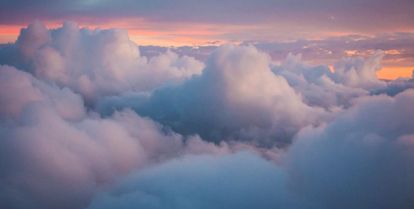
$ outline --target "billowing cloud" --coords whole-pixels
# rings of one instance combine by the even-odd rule
[[[1,118],[9,118],[18,119],[28,104],[45,103],[56,111],[62,118],[74,120],[81,118],[85,113],[83,105],[83,101],[80,96],[72,92],[70,89],[66,88],[60,89],[55,86],[51,86],[35,78],[31,75],[25,72],[21,71],[9,66],[0,66],[1,70],[0,96],[2,98],[1,102],[0,113]]]
[[[414,194],[414,165],[412,161],[414,150],[413,142],[414,124],[412,118],[414,113],[411,107],[414,102],[414,90],[410,89],[393,97],[383,95],[360,98],[353,107],[341,114],[333,121],[324,127],[318,128],[305,129],[298,135],[296,140],[289,152],[287,165],[291,178],[290,182],[295,191],[304,197],[317,208],[363,208],[367,209],[382,208],[412,208],[414,203],[412,198]]]
[[[279,65],[272,63],[268,55],[261,52],[252,46],[223,46],[215,50],[206,61],[206,67],[200,76],[196,76],[177,86],[170,86],[158,89],[149,96],[129,94],[119,97],[112,97],[102,100],[99,107],[104,112],[123,107],[133,107],[139,113],[150,117],[172,128],[176,131],[183,134],[199,134],[207,140],[220,141],[224,139],[255,141],[263,145],[289,143],[290,139],[297,131],[306,126],[314,126],[330,119],[332,114],[349,107],[354,99],[363,96],[391,91],[397,86],[401,86],[402,89],[409,88],[411,81],[401,81],[405,85],[398,85],[398,81],[385,82],[377,78],[376,73],[381,67],[381,61],[384,54],[381,50],[366,58],[356,57],[350,57],[344,58],[335,63],[333,72],[326,66],[315,66],[304,63],[300,56],[291,54]]]
[[[387,83],[378,79],[375,73],[381,68],[380,65],[383,55],[383,51],[378,51],[377,53],[366,58],[356,57],[350,57],[344,58],[334,64],[333,72],[325,65],[315,66],[308,64],[302,60],[302,57],[299,53],[298,55],[288,54],[287,58],[279,65],[275,65],[271,68],[276,74],[284,77],[295,90],[303,95],[305,103],[309,105],[322,107],[328,109],[334,110],[340,108],[347,107],[353,99],[361,96],[370,94],[381,89],[388,89],[390,85],[394,85],[395,82],[390,82],[387,86]]]
[[[81,94],[90,102],[100,96],[114,94],[130,90],[141,91],[150,91],[156,87],[170,83],[176,83],[195,74],[200,74],[203,64],[190,57],[184,56],[180,57],[171,51],[161,54],[150,59],[141,56],[137,45],[130,40],[126,31],[120,30],[94,30],[82,29],[74,23],[67,22],[59,29],[49,30],[39,22],[35,22],[22,31],[14,47],[8,50],[8,54],[15,54],[14,59],[4,60],[3,64],[13,64],[34,74],[38,77],[55,83],[60,86],[66,86]]]
[[[291,136],[302,127],[312,124],[316,124],[328,115],[321,108],[308,106],[303,102],[301,96],[288,83],[285,78],[274,74],[270,68],[270,58],[265,54],[252,47],[223,46],[215,51],[210,57],[202,74],[186,81],[181,85],[157,89],[148,99],[140,97],[134,98],[137,112],[146,115],[171,127],[180,133],[189,134],[199,134],[207,140],[220,141],[227,138],[232,139],[245,139],[265,144],[286,143]]]
[[[66,23],[63,27],[50,30],[37,22],[22,30],[17,42],[0,48],[0,69],[0,207],[21,209],[86,208],[229,208],[368,209],[389,208],[404,209],[413,207],[414,185],[413,144],[414,128],[412,107],[414,103],[413,77],[385,82],[375,76],[385,52],[379,51],[371,56],[346,58],[337,61],[332,71],[327,65],[316,66],[305,63],[299,55],[290,55],[281,63],[273,62],[270,56],[253,46],[219,46],[203,64],[194,58],[179,55],[169,50],[148,58],[141,55],[138,47],[130,41],[125,31],[80,29],[75,23]]]
[[[125,111],[117,113],[108,118],[102,118],[95,112],[86,110],[81,96],[72,92],[70,89],[48,84],[27,73],[8,66],[0,66],[0,99],[1,103],[0,114],[0,159],[0,186],[0,206],[9,208],[84,208],[88,203],[89,199],[99,187],[110,183],[119,176],[128,172],[166,159],[186,153],[225,153],[230,150],[225,147],[213,146],[201,141],[198,137],[190,137],[185,139],[152,121],[141,117],[131,111]]]
[[[412,69],[414,71],[414,60],[412,55],[414,52],[414,33],[410,33],[388,32],[389,33],[369,36],[365,35],[344,35],[325,38],[320,38],[314,39],[307,37],[304,39],[289,41],[272,40],[268,41],[258,40],[245,41],[242,45],[252,45],[271,56],[273,61],[281,63],[285,61],[286,57],[290,54],[296,55],[301,54],[302,60],[315,65],[323,65],[334,66],[338,61],[345,57],[355,58],[372,56],[379,51],[383,51],[384,55],[381,61],[381,71],[376,73],[383,79],[394,79],[400,77],[410,77]],[[209,46],[197,46],[193,47],[189,46],[176,47],[171,49],[178,54],[192,56],[205,61],[210,53],[215,50],[218,46],[211,45]],[[153,56],[168,49],[168,47],[152,46],[144,46],[140,47],[142,54],[149,56]]]
[[[172,208],[279,208],[324,209],[335,208],[344,209],[349,208],[362,209],[393,208],[404,209],[413,207],[414,166],[412,160],[414,153],[414,124],[411,119],[414,115],[411,107],[414,102],[414,90],[408,90],[394,97],[384,96],[369,96],[358,99],[354,106],[342,113],[334,120],[321,127],[304,129],[295,137],[295,141],[282,157],[280,163],[271,162],[248,153],[223,156],[204,156],[200,157],[188,156],[182,159],[172,161],[140,172],[136,172],[124,179],[110,190],[97,194],[88,208],[131,208],[142,207],[151,209]]]

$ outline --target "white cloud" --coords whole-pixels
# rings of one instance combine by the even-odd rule
[[[412,108],[414,101],[413,78],[386,82],[378,80],[374,75],[384,54],[380,52],[368,58],[347,58],[339,61],[332,72],[325,66],[312,66],[304,63],[299,56],[289,55],[283,63],[275,65],[268,55],[251,46],[221,46],[212,53],[204,64],[190,57],[178,55],[170,51],[148,58],[141,55],[137,46],[130,41],[125,31],[80,29],[75,23],[67,23],[61,28],[49,30],[37,21],[22,31],[18,41],[3,48],[0,54],[2,61],[10,65],[0,65],[0,207],[21,209],[84,208],[246,208],[350,209],[409,208],[413,207],[414,167],[410,160],[414,157],[414,112]]]
[[[21,60],[25,65],[26,70],[33,72],[36,77],[54,82],[61,86],[67,86],[80,93],[90,102],[104,95],[116,94],[127,90],[148,91],[167,83],[176,83],[201,72],[203,64],[190,57],[184,56],[180,57],[170,51],[150,59],[141,56],[138,47],[130,40],[126,31],[113,29],[105,30],[94,30],[82,29],[74,23],[68,22],[58,29],[49,30],[39,22],[35,22],[22,31],[16,43],[18,53],[21,55]]]
[[[178,86],[161,88],[154,92],[147,101],[141,102],[142,98],[136,97],[136,111],[172,127],[180,133],[191,134],[197,133],[207,140],[237,139],[246,139],[266,144],[285,143],[289,141],[289,137],[301,128],[307,125],[316,124],[329,115],[320,108],[311,107],[303,103],[301,96],[290,86],[284,77],[276,75],[270,69],[270,58],[265,54],[252,47],[223,46],[217,49],[210,57],[202,74],[191,79]]]
[[[95,193],[97,189],[110,183],[128,172],[187,153],[228,153],[229,148],[210,145],[196,137],[189,137],[185,139],[180,135],[169,131],[153,121],[141,117],[132,111],[118,112],[107,118],[101,118],[97,112],[85,110],[81,96],[66,88],[62,89],[39,80],[27,73],[8,66],[0,66],[0,98],[1,104],[0,117],[0,206],[7,208],[82,208],[87,205],[90,197]]]

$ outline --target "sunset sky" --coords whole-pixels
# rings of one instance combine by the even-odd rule
[[[122,0],[123,1],[101,0],[50,1],[46,0],[35,1],[5,0],[0,2],[0,43],[15,42],[21,28],[35,20],[41,21],[50,28],[54,28],[60,25],[65,21],[74,21],[83,27],[94,28],[119,28],[128,30],[131,39],[139,45],[174,46],[196,46],[249,43],[261,44],[266,43],[289,43],[297,41],[318,41],[318,48],[307,45],[300,46],[307,49],[312,48],[318,51],[305,57],[313,62],[331,58],[333,53],[338,56],[357,54],[366,54],[379,49],[387,50],[384,65],[384,69],[378,73],[381,78],[393,79],[399,76],[411,76],[411,72],[414,68],[414,23],[414,7],[411,0],[367,0],[363,1],[355,0],[346,1],[340,0],[329,1],[325,0],[304,1],[298,0],[244,0],[240,1],[230,0],[195,1],[189,0],[165,1],[160,0],[144,1]],[[291,50],[301,54],[306,50],[291,49],[287,48],[285,54]],[[333,39],[337,40],[335,45],[331,45]],[[339,41],[341,46],[336,45]]]

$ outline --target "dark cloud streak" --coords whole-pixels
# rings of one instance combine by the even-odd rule
[[[311,1],[295,0],[271,1],[265,0],[255,1],[251,0],[237,1],[229,0],[196,2],[188,0],[165,1],[161,0],[149,1],[134,1],[130,0],[116,1],[107,0],[69,1],[50,1],[46,0],[34,1],[7,1],[0,2],[0,19],[2,24],[25,23],[34,19],[46,20],[81,19],[88,19],[92,21],[104,22],[110,20],[124,18],[141,18],[157,22],[178,22],[211,23],[251,24],[264,23],[279,25],[297,24],[302,21],[304,25],[310,24],[320,30],[329,27],[333,31],[384,32],[388,30],[403,30],[414,27],[410,20],[414,19],[413,1],[408,0],[388,1],[384,0],[378,1],[371,0],[367,1],[342,1],[338,0],[334,1],[319,0]]]

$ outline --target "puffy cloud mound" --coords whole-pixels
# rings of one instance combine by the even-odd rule
[[[182,159],[175,160],[153,168],[131,175],[124,180],[110,192],[98,194],[90,205],[89,209],[123,208],[128,209],[136,208],[159,209],[169,208],[174,209],[213,208],[221,209],[234,208],[244,209],[259,208],[287,208],[295,206],[288,193],[283,192],[287,187],[285,173],[277,166],[255,155],[241,152],[237,154],[222,156],[187,156]]]
[[[302,130],[289,152],[287,165],[291,176],[291,186],[311,204],[318,208],[346,208],[363,209],[394,208],[405,209],[414,207],[414,165],[412,160],[414,156],[414,112],[412,108],[414,101],[414,90],[408,90],[393,97],[383,95],[360,98],[353,107],[341,114],[333,121],[324,127],[307,129]]]
[[[9,54],[14,54],[16,58],[7,60],[2,64],[11,64],[31,72],[37,77],[57,84],[61,86],[66,86],[83,95],[89,102],[103,95],[110,95],[130,90],[143,91],[149,91],[167,83],[176,83],[201,72],[203,64],[190,57],[185,56],[181,57],[169,51],[149,59],[140,55],[138,47],[130,40],[126,31],[113,29],[103,30],[94,30],[82,29],[74,23],[67,22],[60,28],[49,30],[39,22],[35,22],[22,30],[13,48],[9,49]]]
[[[340,61],[335,64],[334,79],[347,86],[354,87],[358,87],[366,89],[370,89],[385,86],[385,84],[383,81],[379,81],[376,76],[376,71],[381,70],[381,61],[385,54],[383,51],[378,51],[370,57],[366,59],[359,57],[352,57],[344,58]]]
[[[395,81],[387,83],[378,79],[375,73],[381,68],[380,64],[384,54],[382,51],[378,51],[367,58],[357,57],[346,57],[334,64],[333,72],[326,66],[314,66],[304,63],[300,54],[297,55],[289,54],[286,59],[279,65],[275,65],[271,68],[276,74],[284,77],[295,90],[303,95],[306,104],[332,110],[339,108],[348,108],[353,99],[370,94],[389,91],[395,86]],[[408,88],[408,86],[397,85],[402,86],[402,90]],[[408,82],[402,82],[405,84]]]
[[[180,133],[189,134],[199,134],[206,139],[216,141],[224,139],[241,139],[256,140],[264,144],[286,143],[295,132],[302,127],[312,124],[317,124],[326,114],[322,109],[309,106],[304,103],[300,94],[294,90],[282,76],[275,75],[270,68],[270,57],[253,47],[224,46],[217,49],[210,57],[202,74],[186,81],[182,85],[162,88],[155,91],[147,100],[139,97],[135,98],[136,102],[136,110],[141,114],[146,115],[171,127]],[[117,102],[108,102],[103,106],[107,106]],[[121,99],[116,105],[122,105]],[[127,99],[123,102],[128,104]]]
[[[414,154],[414,124],[413,120],[414,112],[411,107],[414,103],[414,90],[407,90],[394,98],[384,95],[361,98],[356,101],[353,107],[341,113],[336,119],[321,127],[304,129],[297,135],[293,144],[276,164],[252,154],[245,153],[223,156],[188,156],[182,159],[171,161],[133,174],[122,180],[110,190],[96,195],[89,208],[146,208],[153,209],[176,208],[273,208],[328,209],[332,208],[345,209],[383,209],[390,208],[407,209],[413,207],[414,183],[414,165],[412,161]]]
[[[66,88],[62,89],[39,80],[28,73],[18,70],[13,67],[0,66],[0,117],[0,207],[5,208],[82,208],[87,206],[89,199],[99,187],[109,183],[133,169],[137,169],[172,157],[187,153],[225,153],[229,150],[225,147],[217,147],[203,142],[197,137],[187,138],[185,145],[183,137],[168,130],[148,119],[143,118],[131,111],[118,112],[107,118],[102,118],[95,112],[85,110],[81,96]]]
[[[66,119],[77,119],[83,116],[85,112],[82,98],[67,88],[62,89],[55,86],[51,86],[35,78],[31,75],[25,72],[16,69],[16,68],[8,66],[0,66],[0,99],[1,97],[0,105],[0,120],[11,118],[18,119],[28,104],[44,103],[55,110],[62,117]]]

